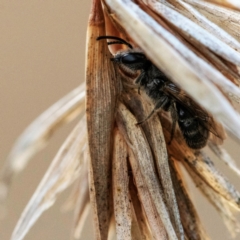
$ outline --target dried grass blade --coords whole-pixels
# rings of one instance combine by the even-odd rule
[[[66,201],[64,203],[62,207],[61,206],[61,211],[64,212],[71,211],[76,208],[77,203],[79,196],[79,191],[81,184],[80,179],[79,178],[73,185],[72,190]]]
[[[240,194],[228,180],[222,176],[219,172],[214,166],[212,162],[206,155],[201,152],[193,154],[195,153],[185,145],[187,144],[182,140],[181,134],[179,137],[179,132],[176,130],[175,137],[173,140],[169,149],[169,154],[175,158],[183,163],[185,167],[190,169],[196,174],[210,187],[218,194],[229,201],[229,203],[239,210],[240,200]],[[164,133],[168,141],[169,137],[170,139],[169,124],[170,124],[164,116],[160,117],[164,128]]]
[[[91,208],[90,201],[86,203],[86,205],[82,208],[81,213],[76,226],[72,235],[73,237],[71,238],[78,239],[82,239],[83,237],[83,230],[85,226],[88,221],[87,222],[87,217],[88,217],[91,211]]]
[[[127,163],[127,146],[119,131],[120,130],[115,129],[114,134],[113,158],[112,165],[113,190],[113,196],[114,210],[116,225],[117,240],[132,240],[131,234],[132,220],[131,212],[131,208],[129,196],[129,187],[128,189],[129,181]]]
[[[186,166],[186,168],[196,185],[202,192],[219,213],[228,229],[233,237],[235,237],[240,228],[239,224],[235,216],[234,215],[235,209],[232,208],[228,201],[227,201],[221,196],[216,192],[194,172],[188,167],[190,166]]]
[[[211,51],[204,46],[199,44],[195,44],[197,48],[195,48],[182,38],[183,37],[176,33],[176,31],[173,32],[163,21],[158,18],[157,20],[174,35],[177,35],[178,39],[175,39],[175,44],[172,40],[175,38],[164,38],[168,41],[170,40],[171,45],[178,51],[180,49],[181,54],[186,60],[192,64],[192,68],[200,73],[204,73],[205,77],[206,78],[217,85],[222,87],[223,91],[228,92],[228,91],[233,92],[237,95],[239,95],[239,90],[234,84],[238,86],[238,82],[240,78],[238,71],[234,71],[236,68],[236,66],[229,66],[227,65],[234,65],[225,60],[221,59]],[[174,5],[171,5],[162,0],[161,1],[163,4],[171,7],[183,14],[190,19],[195,22],[206,23],[201,25],[205,26],[211,33],[211,29],[220,40],[224,39],[226,44],[230,45],[234,48],[238,49],[239,43],[232,37],[226,32],[225,32],[215,24],[215,25],[205,17],[199,13],[192,7],[188,4],[188,5],[180,0],[169,1]],[[150,5],[155,2],[150,0],[148,3]],[[194,53],[199,58],[194,59]],[[185,44],[179,48],[179,44]],[[229,80],[234,83],[235,84],[229,83]],[[209,24],[205,22],[208,20]],[[152,6],[152,7],[154,11],[154,6]],[[195,14],[192,13],[194,10]],[[224,75],[225,77],[221,76]]]
[[[182,224],[180,218],[176,197],[174,191],[170,172],[169,168],[168,157],[165,140],[162,129],[161,124],[157,115],[155,115],[150,119],[143,124],[141,126],[144,132],[153,153],[158,173],[160,179],[161,185],[163,189],[165,201],[168,207],[170,215],[171,220],[174,227],[179,236],[183,235],[183,229]],[[152,111],[152,105],[150,108],[149,104],[146,104],[146,100],[141,101],[140,95],[137,93],[132,91],[129,94],[125,93],[122,94],[124,101],[134,114],[139,122],[144,118],[144,112],[148,114]]]
[[[22,214],[20,219],[17,224],[14,230],[11,240],[19,240],[23,239],[26,234],[34,223],[35,223],[42,213],[44,211],[54,204],[58,193],[62,192],[65,189],[78,177],[79,177],[81,165],[82,165],[80,157],[85,144],[86,144],[86,129],[85,122],[83,119],[74,129],[60,149],[57,154],[38,187],[25,209]]]
[[[178,161],[176,161],[170,160],[170,164],[173,182],[174,189],[176,193],[178,205],[179,207],[181,218],[184,228],[185,233],[188,237],[188,239],[195,240],[205,240],[209,239],[205,232],[201,223],[199,217],[193,204],[189,196],[182,180],[183,178],[179,172],[179,165]]]
[[[211,142],[209,142],[208,145],[210,149],[214,152],[216,156],[220,159],[233,171],[239,176],[240,176],[240,170],[236,163],[229,154],[224,148],[215,144]]]
[[[84,153],[84,159],[85,163],[82,170],[82,174],[81,174],[79,179],[78,180],[78,192],[77,190],[78,195],[75,203],[74,216],[74,223],[73,228],[72,235],[75,239],[79,239],[81,237],[83,228],[86,222],[85,223],[86,218],[89,214],[90,208],[89,190],[88,173],[88,169],[87,167],[89,163],[88,162],[88,153],[86,150]]]
[[[240,66],[240,53],[236,51],[227,44],[208,32],[203,28],[198,25],[178,12],[161,3],[154,0],[148,0],[149,5],[151,9],[162,17],[168,22],[177,28],[177,32],[178,31],[186,37],[189,41],[193,41],[193,43],[199,44],[204,46],[209,49],[216,54],[229,61],[232,63]],[[236,50],[240,50],[240,44],[236,41],[234,42],[238,45]]]
[[[186,2],[190,4],[196,8],[209,19],[209,20],[214,22],[222,28],[227,32],[233,36],[238,40],[240,40],[239,31],[240,30],[240,26],[239,22],[240,20],[240,16],[239,12],[222,7],[215,4],[212,4],[205,1],[197,0],[183,0]]]
[[[110,60],[111,57],[105,41],[96,41],[97,37],[105,35],[104,18],[100,0],[94,0],[92,4],[92,8],[90,16],[87,37],[87,57],[86,80],[87,95],[86,104],[88,136],[90,159],[90,198],[93,210],[94,216],[96,239],[107,239],[109,225],[110,209],[109,199],[110,193],[110,157],[112,146],[112,142],[111,142],[114,119],[114,112],[116,101],[116,83],[119,79],[115,73],[113,64]]]
[[[127,135],[132,145],[132,150],[134,153],[134,157],[130,157],[130,162],[135,180],[139,192],[140,185],[138,184],[146,185],[146,191],[151,195],[151,200],[155,206],[157,211],[157,216],[160,216],[166,230],[170,239],[178,239],[176,233],[170,220],[169,213],[167,207],[164,202],[164,196],[160,184],[158,177],[155,171],[154,164],[151,152],[148,144],[140,128],[141,127],[136,126],[137,121],[127,108],[121,103],[119,103],[116,119],[120,130],[124,132],[123,136]],[[145,204],[142,199],[146,193],[142,192],[143,196],[140,197],[142,204]]]
[[[135,185],[134,182],[133,176],[131,175],[129,183],[129,191],[131,199],[132,216],[133,216],[132,232],[135,231],[139,232],[140,230],[140,236],[135,240],[149,240],[153,238],[149,228],[149,223],[148,225],[146,214],[143,212],[144,210],[138,197],[138,193]],[[136,230],[133,229],[135,228]]]
[[[206,30],[211,34],[212,34],[220,40],[239,52],[240,52],[240,43],[234,38],[229,34],[217,25],[215,24],[211,21],[207,19],[204,15],[199,12],[189,4],[185,2],[182,0],[177,0],[177,1],[185,11],[181,11],[185,16],[189,18],[198,25],[205,29]]]
[[[238,9],[240,9],[240,4],[238,0],[209,0],[207,1],[222,5],[226,7]]]
[[[206,80],[202,73],[196,72],[189,63],[191,61],[186,61],[174,48],[167,43],[167,39],[164,39],[163,35],[170,37],[168,32],[164,30],[161,26],[132,2],[123,0],[105,0],[113,13],[121,22],[122,25],[131,37],[145,52],[154,63],[171,79],[177,82],[180,86],[183,89],[195,100],[215,116],[218,120],[226,125],[234,135],[240,138],[240,118],[229,102],[215,86]]]
[[[116,224],[115,219],[113,215],[111,215],[109,227],[108,236],[108,238],[106,239],[111,240],[115,240],[116,238]]]
[[[139,223],[139,218],[138,220],[134,211],[133,207],[131,208],[132,212],[132,225],[131,232],[132,238],[130,239],[135,240],[146,240],[145,235],[146,237],[144,230],[146,229],[141,229],[142,225],[141,227]],[[148,239],[150,239],[150,235],[148,235]]]
[[[189,166],[191,170],[192,171],[196,173],[203,181],[217,193],[224,198],[233,206],[238,210],[240,210],[240,194],[228,180],[223,176],[220,173],[215,167],[212,161],[202,152],[200,152],[198,156],[197,155],[195,159],[192,159],[187,157],[185,158],[183,164],[184,162],[185,167]]]
[[[166,33],[165,30],[160,32],[164,37],[166,41],[170,43],[192,67],[198,74],[202,81],[209,81],[221,87],[223,91],[231,93],[235,95],[240,96],[240,89],[228,79],[221,73],[223,65],[216,56],[203,45],[199,45],[199,43],[194,43],[200,52],[201,52],[208,57],[210,61],[215,61],[212,63],[219,67],[220,64],[220,71],[218,71],[210,64],[198,56],[186,46],[179,41],[179,40],[169,33]],[[175,13],[177,16],[186,20],[190,23],[189,28],[193,31],[191,24],[194,24],[191,21],[172,9],[168,8],[164,5],[159,3],[154,0],[149,0],[148,4],[152,9],[154,11],[158,14],[165,17],[169,22],[171,18],[170,19],[168,15],[173,13],[173,19],[175,19]],[[225,70],[230,76],[234,77],[238,79],[240,77],[235,74],[232,76],[232,72],[225,65]],[[199,33],[198,37],[205,40],[207,38],[201,38],[203,33]],[[206,31],[195,24],[198,28],[202,31]],[[180,32],[184,31],[180,26],[179,30]],[[187,38],[193,41],[193,36]],[[180,19],[174,21],[175,23],[180,22]],[[187,23],[184,23],[181,25],[186,27]],[[212,34],[206,33],[210,36]],[[194,33],[197,32],[196,28]],[[240,43],[239,48],[240,50]]]
[[[89,190],[88,177],[86,173],[84,173],[85,169],[85,168],[81,171],[83,172],[78,180],[77,180],[73,190],[72,190],[71,194],[67,200],[64,204],[61,210],[65,212],[69,211],[74,209],[74,221],[72,229],[71,238],[72,239],[77,239],[81,238],[82,231],[84,226],[86,222],[86,217],[89,215],[90,207]]]
[[[177,233],[179,237],[184,235],[183,227],[181,221],[175,193],[174,191],[173,184],[170,172],[168,159],[168,155],[164,138],[161,125],[157,116],[155,116],[148,122],[150,137],[148,140],[153,151],[158,172],[160,179],[161,184],[163,188],[165,198],[169,211],[171,220]],[[150,110],[150,108],[147,109]]]
[[[13,178],[17,173],[23,170],[30,159],[47,144],[48,140],[59,127],[66,122],[73,120],[77,116],[83,114],[85,107],[85,87],[86,86],[82,85],[75,89],[63,98],[56,103],[43,113],[26,129],[18,139],[12,149],[9,155],[4,168],[2,169],[0,177],[0,203],[3,203],[7,197],[8,189],[9,188]]]
[[[149,193],[148,188],[144,180],[144,178],[140,170],[139,171],[139,166],[137,161],[135,158],[134,154],[130,148],[129,147],[128,153],[131,166],[133,172],[134,182],[136,186],[139,199],[141,203],[143,209],[145,213],[146,218],[148,222],[151,233],[154,239],[168,240],[167,234],[160,215],[157,211],[156,207],[151,198],[150,191]],[[146,234],[145,235],[147,238],[148,234],[147,228],[145,229]],[[134,196],[131,198],[134,199]],[[133,206],[136,207],[136,205]]]

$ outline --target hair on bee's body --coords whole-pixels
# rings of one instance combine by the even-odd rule
[[[137,124],[142,123],[149,119],[155,112],[161,109],[167,112],[170,112],[172,119],[171,141],[174,135],[174,133],[177,123],[188,146],[193,149],[202,149],[206,144],[210,135],[210,132],[221,139],[215,126],[215,123],[212,117],[195,102],[183,91],[175,84],[159,69],[149,60],[143,52],[135,51],[134,50],[131,44],[120,38],[112,36],[102,36],[96,39],[98,40],[105,39],[112,39],[116,41],[108,42],[109,45],[114,44],[123,44],[128,46],[129,50],[118,52],[112,59],[112,61],[119,65],[123,70],[135,72],[140,72],[135,81],[139,89],[142,89],[155,105],[154,108],[147,118]]]

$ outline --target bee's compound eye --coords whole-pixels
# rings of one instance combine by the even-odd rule
[[[146,58],[145,55],[144,55],[140,53],[127,53],[126,55],[122,56],[122,63],[125,64],[132,64],[141,63],[145,62]]]

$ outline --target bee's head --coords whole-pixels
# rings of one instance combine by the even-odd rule
[[[147,62],[148,61],[145,55],[145,54],[138,52],[127,51],[123,51],[116,54],[112,60],[113,61],[128,68],[132,70],[140,70],[144,69]]]
[[[97,40],[108,39],[114,40],[107,43],[108,45],[119,44],[125,45],[128,46],[129,50],[121,51],[116,54],[111,60],[116,63],[120,65],[123,69],[128,70],[136,71],[144,69],[147,67],[149,61],[147,59],[144,53],[140,52],[134,50],[131,44],[122,39],[118,37],[112,36],[101,36],[97,38]]]

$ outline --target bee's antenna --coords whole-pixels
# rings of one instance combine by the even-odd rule
[[[133,49],[132,45],[124,40],[118,37],[112,36],[100,36],[95,40],[110,39],[116,40],[118,41],[108,42],[108,45],[117,44],[122,44],[126,45],[130,48]]]

